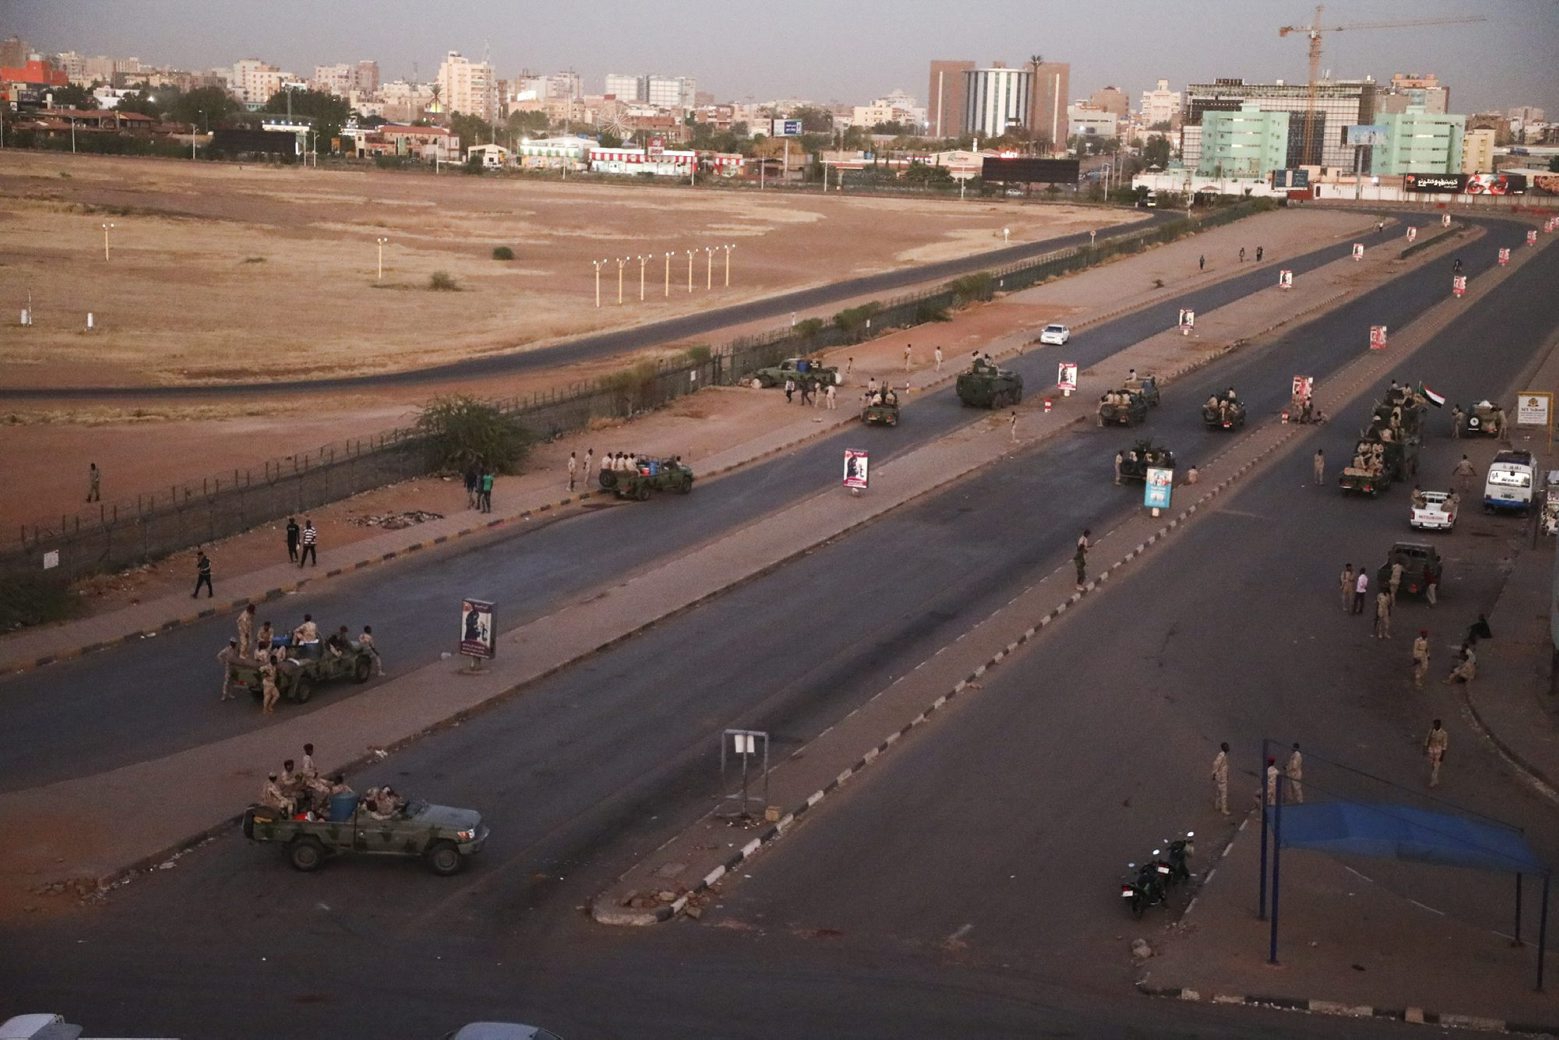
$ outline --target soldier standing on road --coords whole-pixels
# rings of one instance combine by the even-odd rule
[[[1205,255],[1200,255],[1198,261],[1199,271],[1205,270]]]
[[[1314,483],[1319,486],[1324,484],[1325,480],[1325,462],[1324,451],[1318,448],[1313,457],[1313,473]]]
[[[942,347],[939,345],[934,348],[934,371],[939,374],[942,370],[944,357]]]
[[[571,451],[567,462],[568,476],[568,489],[571,494],[575,489],[578,462],[575,451]]]
[[[1391,564],[1389,580],[1389,589],[1393,603],[1397,597],[1404,573],[1404,566],[1399,560]]]
[[[228,646],[218,653],[217,658],[222,667],[222,682],[220,700],[234,699],[231,689],[230,681],[232,665],[243,659],[244,655],[237,639],[230,639]]]
[[[1390,622],[1392,603],[1389,593],[1385,590],[1377,592],[1376,604],[1375,637],[1379,639],[1390,639]]]
[[[587,489],[590,486],[591,476],[594,463],[593,447],[587,449],[583,464],[583,482]]]
[[[1437,601],[1437,592],[1440,576],[1438,565],[1432,562],[1426,562],[1424,574],[1424,587],[1427,601],[1431,607],[1435,606]]]
[[[300,529],[294,517],[289,517],[286,526],[286,542],[290,561],[296,563],[298,559],[300,536]]]
[[[274,713],[276,704],[279,699],[279,690],[276,684],[276,670],[274,664],[268,661],[259,668],[262,687],[262,713]]]
[[[241,656],[247,658],[251,655],[254,648],[253,635],[253,623],[256,609],[253,604],[249,604],[241,611],[236,620],[237,636],[237,644]]]
[[[1123,452],[1117,451],[1114,457],[1114,483],[1119,486],[1122,482],[1122,467],[1124,460]]]
[[[301,552],[298,558],[298,567],[302,567],[306,561],[311,561],[312,565],[317,566],[317,532],[310,519],[306,517],[301,534]]]
[[[273,647],[274,637],[274,630],[271,622],[267,620],[261,624],[255,643],[249,649],[257,659],[263,660],[268,657]]]
[[[1228,758],[1229,746],[1227,742],[1223,742],[1213,761],[1212,768],[1212,777],[1214,792],[1214,809],[1224,815],[1229,815],[1227,802],[1228,786]]]
[[[1453,475],[1457,478],[1459,489],[1465,493],[1470,489],[1471,480],[1477,472],[1465,453],[1453,471]]]
[[[1440,769],[1448,749],[1448,732],[1442,728],[1441,719],[1434,719],[1431,728],[1424,741],[1424,749],[1430,765],[1429,787],[1437,787]]]
[[[847,358],[845,369],[843,374],[846,379],[850,376],[853,369],[853,356]]]
[[[1430,647],[1428,637],[1428,630],[1421,629],[1412,646],[1413,680],[1415,689],[1422,690],[1428,673],[1430,662]]]
[[[89,489],[86,502],[90,503],[96,501],[100,501],[100,483],[101,475],[100,471],[94,462],[89,464]]]
[[[197,598],[201,587],[204,586],[207,590],[209,600],[213,595],[210,559],[202,550],[197,552],[197,582],[190,598]]]
[[[1264,248],[1258,244],[1255,255],[1255,259],[1258,263],[1262,261],[1264,253]]]
[[[1352,611],[1354,615],[1363,615],[1368,590],[1369,580],[1365,567],[1361,565],[1355,578]]]
[[[1453,405],[1451,413],[1452,423],[1452,430],[1451,435],[1452,439],[1460,439],[1465,413],[1457,403]]]
[[[1340,578],[1340,587],[1342,599],[1342,608],[1345,613],[1349,613],[1354,593],[1354,573],[1351,563],[1345,565]]]
[[[363,631],[358,640],[359,644],[374,660],[376,667],[376,674],[381,677],[385,674],[381,657],[377,649],[375,640],[372,631],[371,625],[365,625]]]
[[[1239,260],[1242,264],[1246,258],[1246,251],[1244,247],[1241,247],[1238,254]]]
[[[1291,800],[1297,804],[1303,804],[1303,760],[1299,743],[1295,742],[1292,746],[1291,752],[1286,762],[1284,772],[1288,781]]]

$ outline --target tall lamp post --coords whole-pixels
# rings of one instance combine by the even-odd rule
[[[712,257],[715,247],[704,247],[706,254],[706,290],[712,290]]]
[[[721,247],[725,252],[725,259],[724,282],[725,286],[729,288],[730,282],[730,257],[731,251],[735,248],[735,244],[726,244]]]
[[[618,279],[617,280],[617,302],[620,306],[623,302],[623,273],[624,267],[630,258],[624,257],[616,258]]]
[[[690,295],[693,290],[693,260],[695,251],[691,249],[685,251],[688,262],[688,276],[687,290]]]
[[[376,278],[376,282],[382,281],[384,245],[389,241],[387,237],[381,236],[376,239],[378,257]]]
[[[601,268],[609,261],[605,260],[591,260],[595,270],[595,305],[598,309],[601,305],[600,292],[600,274]]]
[[[109,238],[110,232],[116,225],[112,223],[102,223],[102,228],[104,236],[104,251],[105,261],[110,260],[110,243]]]
[[[640,255],[637,257],[640,268],[640,300],[642,303],[645,299],[645,275],[646,263],[653,257],[650,255]]]
[[[192,123],[191,136],[191,155],[192,161],[196,159],[196,139],[199,128],[197,124]],[[204,110],[197,110],[203,121],[205,113]]]
[[[665,260],[664,281],[664,296],[669,299],[669,283],[670,261],[674,255],[674,251],[667,251],[664,255]]]

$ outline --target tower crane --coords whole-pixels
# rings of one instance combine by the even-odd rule
[[[1304,165],[1314,165],[1317,157],[1314,153],[1317,143],[1314,134],[1318,80],[1322,49],[1322,34],[1347,30],[1398,28],[1470,23],[1486,21],[1486,16],[1476,16],[1361,22],[1329,26],[1322,25],[1324,5],[1316,5],[1313,22],[1309,25],[1288,25],[1278,28],[1279,37],[1302,32],[1309,41],[1308,88],[1305,115],[1302,155]]]

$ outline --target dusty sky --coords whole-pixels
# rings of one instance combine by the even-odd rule
[[[386,78],[433,76],[446,50],[491,58],[501,77],[572,67],[584,76],[586,92],[600,93],[606,72],[690,75],[724,101],[792,97],[860,103],[900,86],[924,101],[930,59],[941,58],[1020,64],[1033,54],[1071,63],[1074,97],[1111,83],[1136,96],[1162,76],[1175,88],[1220,77],[1299,81],[1307,77],[1306,43],[1301,36],[1278,37],[1278,26],[1312,20],[1314,6],[1297,0],[1117,0],[1109,5],[1048,0],[789,0],[785,4],[696,0],[184,0],[0,0],[0,37],[19,33],[36,49],[112,54],[202,70],[257,56],[307,77],[315,65],[373,57]],[[1452,111],[1464,113],[1535,103],[1559,120],[1559,0],[1336,0],[1325,8],[1323,25],[1487,15],[1485,23],[1346,31],[1326,36],[1321,66],[1342,79],[1369,75],[1386,82],[1393,72],[1434,73],[1451,86]]]

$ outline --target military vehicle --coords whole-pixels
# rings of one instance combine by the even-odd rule
[[[795,357],[784,360],[777,365],[759,368],[745,379],[755,389],[783,386],[787,379],[795,380],[798,384],[805,379],[812,378],[825,387],[828,383],[843,384],[837,368],[823,365],[819,360],[805,357]]]
[[[323,641],[294,647],[290,635],[277,638],[278,647],[285,650],[286,657],[275,664],[275,682],[281,698],[301,704],[309,701],[316,686],[348,677],[357,683],[365,683],[371,675],[374,665],[372,652],[354,641],[349,641],[341,654],[333,653]],[[257,698],[263,697],[263,685],[260,672],[262,660],[245,659],[228,664],[228,683],[233,689],[246,689]]]
[[[1227,394],[1212,395],[1202,408],[1202,419],[1208,429],[1234,430],[1243,427],[1246,419],[1246,407],[1237,398]]]
[[[1387,554],[1386,567],[1400,562],[1403,566],[1403,575],[1398,592],[1416,595],[1424,593],[1427,585],[1427,574],[1431,568],[1437,576],[1437,581],[1443,581],[1443,566],[1437,548],[1426,543],[1406,542],[1396,542]]]
[[[870,394],[862,410],[861,421],[866,425],[877,425],[896,426],[899,421],[900,409],[897,392],[889,388]]]
[[[1141,394],[1125,389],[1110,391],[1101,396],[1097,416],[1098,426],[1112,425],[1134,426],[1145,421],[1148,414],[1149,406],[1146,400]]]
[[[1460,419],[1459,435],[1463,437],[1480,436],[1500,437],[1505,429],[1505,417],[1502,407],[1485,400],[1477,403],[1469,412],[1463,413]]]
[[[1155,446],[1150,439],[1136,441],[1134,447],[1124,452],[1121,467],[1121,480],[1146,481],[1148,468],[1163,468],[1174,469],[1176,464],[1173,452],[1161,446]]]
[[[1351,462],[1338,477],[1339,487],[1346,492],[1356,492],[1375,497],[1396,482],[1410,479],[1417,474],[1418,464],[1419,436],[1423,410],[1422,399],[1411,389],[1393,384],[1374,411],[1369,425],[1359,436]]]
[[[445,877],[460,872],[468,857],[480,851],[490,832],[477,811],[433,805],[413,798],[401,809],[382,820],[366,810],[355,795],[335,797],[327,819],[289,818],[281,811],[264,805],[252,805],[245,811],[242,822],[243,834],[253,842],[282,844],[292,865],[301,872],[317,870],[329,856],[351,853],[423,858],[434,872]]]
[[[1159,386],[1155,375],[1147,374],[1127,379],[1122,385],[1124,389],[1140,394],[1146,401],[1151,408],[1159,405],[1161,399]]]
[[[694,472],[677,458],[667,459],[639,459],[637,467],[634,471],[621,471],[602,469],[599,473],[599,485],[604,489],[613,491],[618,498],[626,498],[645,501],[656,491],[671,491],[681,494],[690,493],[694,480]]]
[[[977,359],[970,369],[959,374],[956,384],[956,392],[961,402],[967,406],[994,409],[1015,405],[1021,401],[1023,389],[1022,376],[1013,371],[1002,369],[987,360]]]

